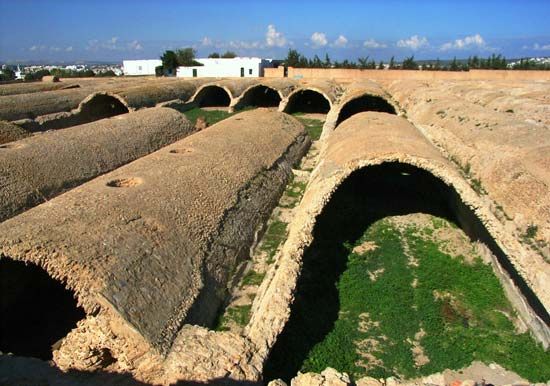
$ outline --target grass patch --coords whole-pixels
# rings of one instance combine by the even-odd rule
[[[301,287],[296,299],[307,297],[310,303],[300,303],[300,320],[289,339],[291,343],[283,361],[295,361],[293,344],[305,339],[311,342],[302,359],[298,370],[320,372],[329,367],[346,372],[357,379],[366,375],[376,378],[399,376],[413,378],[435,373],[447,368],[458,369],[469,365],[472,361],[495,362],[534,382],[544,382],[550,378],[550,355],[527,334],[517,334],[512,323],[503,313],[514,315],[514,311],[490,266],[484,264],[479,256],[473,263],[465,264],[462,256],[451,256],[443,252],[440,245],[432,240],[425,228],[420,229],[410,226],[403,231],[398,229],[386,218],[373,223],[353,242],[332,238],[330,230],[323,232],[324,239],[318,241],[314,251],[308,251],[316,261],[303,274],[309,277],[307,287]],[[410,342],[421,327],[427,334],[419,341],[430,361],[419,368],[415,364]],[[368,241],[375,243],[378,247],[363,254],[352,253],[353,247]],[[445,220],[433,216],[432,223],[436,229],[444,226]],[[367,274],[381,269],[385,270],[373,282]],[[418,265],[409,265],[410,254],[418,260]],[[318,333],[313,330],[323,322],[325,331]],[[340,227],[339,222],[333,221],[332,227]]]
[[[284,208],[294,208],[298,204],[304,193],[307,183],[300,181],[293,180],[287,184],[283,197],[288,198],[288,200],[284,200],[284,203],[280,203],[280,206]]]
[[[204,117],[209,127],[214,124],[235,114],[236,113],[230,113],[226,111],[220,110],[204,110],[200,108],[195,108],[182,112],[190,122],[194,124],[199,117]]]
[[[296,113],[292,115],[299,120],[305,127],[308,134],[313,141],[320,139],[322,132],[324,121],[317,119],[306,118],[301,115],[301,113]]]
[[[269,225],[267,230],[264,236],[261,244],[260,249],[268,253],[268,263],[272,262],[275,255],[279,246],[286,238],[286,230],[288,224],[279,220],[275,220]]]
[[[533,224],[530,224],[527,228],[523,236],[523,238],[528,239],[532,239],[536,237],[538,230],[538,226]]]
[[[246,326],[250,319],[250,313],[252,305],[244,305],[242,306],[235,306],[227,308],[227,309],[224,315],[220,317],[219,322],[215,329],[217,331],[228,331],[229,329],[228,323],[233,322],[241,326]]]
[[[306,182],[298,181],[292,181],[287,187],[285,191],[285,194],[290,197],[297,198],[301,198],[305,190],[307,184]]]
[[[255,271],[251,268],[245,275],[242,280],[241,282],[241,286],[254,285],[260,285],[265,277],[265,273],[259,273]]]
[[[446,368],[457,369],[468,365],[474,360],[498,363],[533,381],[541,382],[550,378],[550,356],[526,334],[517,335],[512,324],[499,310],[513,315],[514,312],[490,266],[483,264],[479,258],[473,265],[464,265],[461,258],[454,258],[442,252],[437,244],[424,237],[424,231],[410,227],[403,235],[386,220],[380,220],[367,230],[359,242],[373,241],[380,247],[363,255],[349,253],[346,268],[337,284],[340,312],[332,330],[321,342],[314,346],[302,366],[302,370],[319,372],[330,366],[358,377],[368,375],[376,378],[393,376],[400,374],[406,377],[416,377],[437,372]],[[429,363],[419,368],[415,366],[407,338],[412,340],[421,327],[428,333],[421,341],[425,353],[431,359]],[[410,267],[402,242],[408,243],[410,252],[420,261],[418,267]],[[358,328],[366,313],[377,324],[365,331]],[[375,281],[368,280],[364,272],[382,268],[385,272]],[[371,342],[367,351],[376,359],[360,356],[361,342]],[[416,289],[410,285],[415,277],[419,281]],[[438,299],[433,293],[449,295]]]

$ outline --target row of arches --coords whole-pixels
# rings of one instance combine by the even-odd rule
[[[290,95],[283,111],[287,113],[328,114],[332,107],[330,100],[322,92],[312,89],[300,89]],[[397,114],[395,108],[384,97],[368,94],[363,94],[349,100],[340,106],[336,123],[337,125],[352,116],[360,112],[369,111],[383,112],[391,114]],[[237,110],[249,107],[279,107],[282,100],[280,93],[275,89],[265,85],[260,84],[251,87],[244,92],[234,107]],[[207,85],[200,89],[193,98],[193,102],[200,108],[206,107],[229,108],[231,104],[231,94],[229,90],[219,85]]]
[[[350,98],[337,105],[333,105],[329,97],[322,91],[312,88],[301,88],[293,91],[285,101],[282,92],[273,87],[263,84],[256,84],[246,89],[232,106],[233,99],[231,91],[226,86],[215,84],[207,84],[199,89],[191,99],[199,108],[228,108],[233,107],[236,111],[251,107],[281,108],[285,113],[292,114],[296,113],[315,114],[328,114],[333,111],[336,115],[335,126],[356,113],[367,111],[376,111],[396,114],[395,108],[383,97],[366,93]],[[55,114],[55,116],[46,116],[40,120],[31,120],[27,122],[21,123],[22,127],[31,131],[42,131],[66,128],[71,126],[83,124],[118,115],[128,113],[130,109],[125,97],[105,92],[101,92],[90,95],[80,102],[77,108],[66,114]]]

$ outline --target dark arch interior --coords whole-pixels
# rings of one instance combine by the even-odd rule
[[[358,113],[368,111],[383,112],[392,114],[396,114],[394,107],[383,98],[378,96],[370,95],[363,95],[363,96],[353,99],[345,104],[340,111],[337,121],[337,125],[352,116]]]
[[[235,107],[237,109],[241,109],[247,107],[278,107],[281,100],[279,93],[275,90],[269,87],[262,85],[258,85],[248,90],[243,96],[239,102]]]
[[[61,283],[51,278],[44,270],[33,264],[25,265],[25,263],[7,259],[0,259],[0,351],[6,353],[10,352],[16,355],[34,357],[46,360],[52,359],[52,345],[67,335],[69,331],[75,327],[77,322],[85,317],[84,311],[79,307],[71,292],[65,289]]]
[[[328,100],[320,93],[316,91],[310,90],[302,90],[297,92],[290,97],[287,107],[285,112],[290,113],[302,112],[303,113],[320,113],[325,114],[329,112],[330,108],[330,104]]]
[[[36,128],[31,131],[40,131],[60,129],[87,123],[106,118],[130,112],[128,109],[120,100],[112,96],[103,94],[97,94],[85,103],[83,103],[79,112],[68,116],[46,121],[41,124],[39,128]]]
[[[112,96],[103,94],[97,94],[91,98],[88,102],[84,103],[79,114],[83,122],[89,122],[129,112],[128,108],[116,98]]]
[[[207,86],[200,90],[195,99],[195,103],[200,107],[226,107],[230,105],[230,97],[225,89],[221,87],[217,86]]]
[[[399,163],[385,163],[380,165],[368,167],[354,172],[338,188],[318,218],[313,233],[313,242],[304,254],[302,272],[298,280],[294,303],[292,304],[290,318],[274,346],[265,364],[263,377],[265,381],[280,378],[287,381],[297,373],[310,350],[332,330],[338,317],[339,308],[338,291],[335,285],[346,267],[348,252],[343,244],[347,241],[353,244],[372,223],[387,216],[402,215],[413,213],[425,213],[448,219],[461,227],[472,239],[484,242],[492,251],[538,315],[548,323],[550,319],[545,309],[511,265],[505,255],[473,212],[463,203],[455,191],[430,173],[410,165]]]

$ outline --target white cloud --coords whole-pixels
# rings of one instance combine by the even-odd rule
[[[335,47],[342,48],[346,47],[348,40],[344,35],[339,35],[339,37],[334,41],[332,45]]]
[[[29,48],[29,51],[33,52],[38,51],[43,51],[47,49],[48,47],[44,45],[34,45]]]
[[[50,49],[50,51],[57,52],[61,51],[61,48],[53,46],[51,46]]]
[[[315,32],[312,34],[310,39],[314,47],[317,47],[315,48],[326,46],[328,43],[325,33],[319,32]]]
[[[263,48],[263,45],[258,41],[230,41],[228,46],[234,49],[252,49]]]
[[[480,34],[468,36],[463,39],[457,39],[452,42],[448,42],[442,45],[440,49],[443,51],[452,50],[461,50],[475,48],[483,48],[481,49],[487,48],[486,42]]]
[[[540,45],[539,43],[535,43],[531,46],[528,46],[526,45],[521,48],[526,49],[530,49],[538,51],[549,51],[550,49],[550,44],[548,44]]]
[[[117,47],[117,43],[119,39],[118,37],[112,37],[112,38],[108,40],[103,44],[103,48],[109,49],[111,50],[115,50],[119,47]]]
[[[202,40],[201,38],[201,45],[204,46],[212,46],[213,44],[212,40],[208,37],[205,36]]]
[[[69,47],[66,47],[65,51],[67,52],[71,52],[73,51],[73,47],[71,46],[67,46]]]
[[[138,40],[128,41],[119,41],[119,37],[113,37],[107,40],[102,41],[95,39],[89,40],[85,48],[86,50],[95,52],[101,50],[124,51],[138,51],[143,50],[143,46]],[[72,51],[73,47],[68,47],[65,51]]]
[[[426,37],[419,37],[418,35],[414,35],[407,39],[402,39],[397,42],[397,47],[404,48],[408,48],[413,50],[417,50],[421,48],[429,45],[429,43]]]
[[[267,46],[271,47],[275,46],[276,47],[282,47],[286,45],[286,38],[285,38],[283,33],[277,31],[274,25],[270,24],[267,29],[266,38],[266,42]]]
[[[363,44],[364,47],[367,48],[386,48],[387,46],[386,44],[378,42],[375,40],[371,38],[369,39],[367,39]]]
[[[131,50],[133,50],[138,51],[143,49],[142,45],[136,39],[128,44],[128,48]]]

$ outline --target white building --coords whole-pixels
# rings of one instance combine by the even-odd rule
[[[20,68],[18,64],[17,70],[15,72],[15,77],[17,80],[24,79],[24,74]]]
[[[123,69],[124,75],[136,76],[137,75],[155,75],[155,68],[162,65],[162,61],[159,59],[154,59],[150,60],[123,60]]]
[[[264,75],[264,68],[272,67],[271,60],[254,57],[237,57],[235,58],[205,58],[197,59],[198,62],[203,64],[203,66],[177,67],[177,77],[260,77]]]

